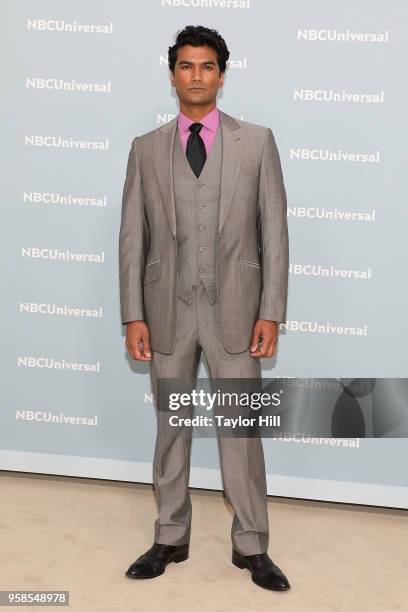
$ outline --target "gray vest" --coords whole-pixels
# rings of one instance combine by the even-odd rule
[[[218,239],[218,233],[222,152],[222,143],[221,124],[217,129],[217,133],[201,173],[197,179],[190,166],[181,144],[179,130],[176,130],[173,153],[173,171],[175,199],[178,257],[178,296],[188,304],[192,303],[194,294],[202,281],[208,294],[210,303],[214,304],[217,300],[216,279],[216,259]]]

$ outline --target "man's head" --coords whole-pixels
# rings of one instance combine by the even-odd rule
[[[169,47],[168,54],[168,61],[171,74],[171,83],[176,89],[180,102],[187,105],[197,105],[204,106],[216,100],[218,90],[223,84],[227,61],[229,57],[229,51],[224,40],[216,30],[206,28],[202,26],[194,26],[190,25],[178,32],[175,44]]]

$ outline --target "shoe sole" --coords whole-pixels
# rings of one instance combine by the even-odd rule
[[[251,573],[252,580],[256,585],[266,589],[268,590],[283,591],[287,591],[290,589],[290,585],[286,587],[277,587],[267,586],[255,580]],[[248,569],[250,572],[250,569],[245,563],[240,561],[233,557],[232,561],[233,565],[239,568],[240,569]]]
[[[125,574],[128,578],[135,579],[151,579],[157,577],[161,575],[165,572],[166,566],[162,571],[152,576],[133,575],[127,572]],[[175,563],[179,563],[184,561],[188,559],[189,555],[188,554],[170,560],[167,565],[168,565],[173,562]]]

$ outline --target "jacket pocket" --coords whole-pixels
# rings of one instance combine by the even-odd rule
[[[144,277],[144,285],[152,283],[160,278],[160,260],[155,260],[150,262],[145,266]]]
[[[241,264],[248,266],[251,266],[258,269],[261,269],[261,265],[257,262],[252,262],[247,260],[241,259],[240,260],[239,259],[240,263]]]

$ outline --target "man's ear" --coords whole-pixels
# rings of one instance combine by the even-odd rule
[[[171,84],[174,88],[175,85],[174,80],[174,75],[171,71],[170,73],[171,79]]]

